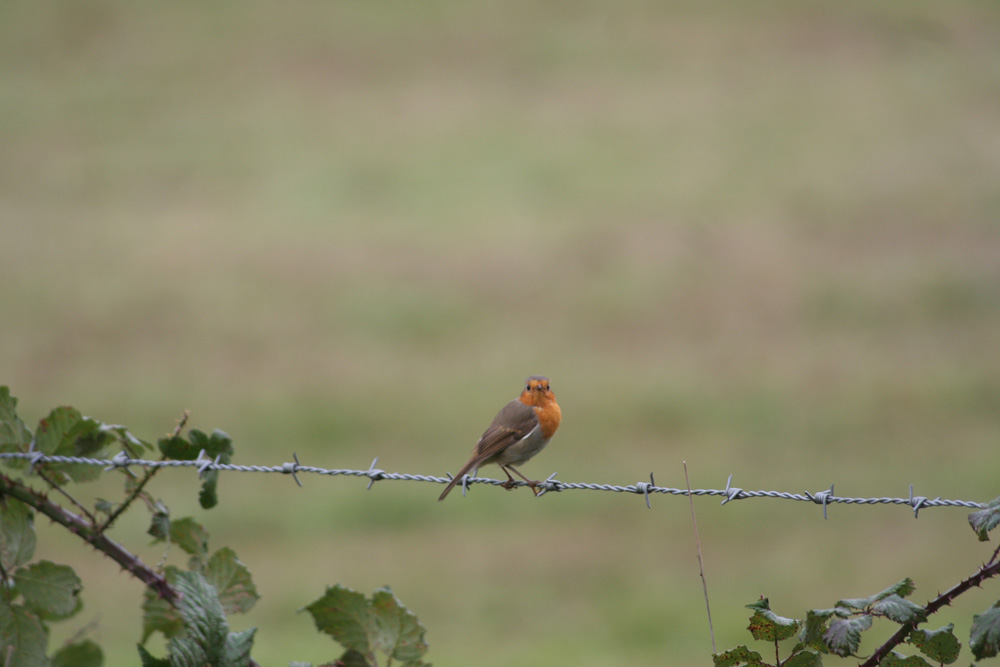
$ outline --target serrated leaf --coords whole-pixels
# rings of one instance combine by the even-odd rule
[[[155,448],[152,444],[135,436],[123,425],[102,424],[100,430],[114,436],[122,446],[132,457],[145,451],[150,451]]]
[[[98,513],[109,515],[114,511],[116,504],[112,502],[102,498],[98,498],[95,503],[95,511]]]
[[[333,667],[372,667],[372,663],[367,660],[366,657],[357,651],[352,649],[347,649],[336,662],[332,663]]]
[[[170,541],[195,558],[202,566],[207,558],[208,540],[209,536],[207,530],[199,523],[192,518],[187,517],[169,522],[169,535]],[[155,528],[158,533],[163,530],[162,521],[150,527],[150,532]],[[157,537],[156,542],[162,541],[163,537]]]
[[[237,557],[234,551],[227,546],[214,553],[208,562],[204,573],[207,581],[213,585],[218,592],[219,598],[226,613],[241,613],[249,611],[260,597],[257,592],[249,570]]]
[[[976,659],[980,660],[998,655],[1000,651],[1000,600],[993,606],[982,613],[974,615],[970,635],[970,647]]]
[[[78,596],[82,586],[82,582],[71,567],[43,560],[17,569],[14,573],[14,579],[18,590],[23,597],[27,606],[37,612],[43,618],[64,618],[77,611],[79,600]]]
[[[40,451],[49,455],[91,457],[100,457],[106,447],[113,439],[112,434],[102,429],[103,423],[84,416],[75,408],[64,406],[53,409],[48,416],[40,421],[37,431],[36,448]],[[82,464],[48,464],[47,469],[79,482],[96,480],[102,472],[100,467]]]
[[[46,664],[46,656],[47,634],[41,622],[36,615],[22,607],[3,604],[0,608],[0,645],[5,651],[4,657],[5,661],[9,652],[9,662],[5,662],[5,667],[35,667]]]
[[[812,649],[807,648],[795,653],[782,663],[783,667],[821,667],[822,663],[822,657],[820,653]]]
[[[4,570],[9,572],[31,560],[36,544],[36,539],[33,523],[33,514],[26,504],[9,497],[2,497],[0,501],[0,565]]]
[[[879,662],[879,667],[933,667],[925,659],[917,655],[905,656],[893,651]]]
[[[872,616],[866,615],[845,619],[838,618],[832,622],[824,637],[827,646],[832,653],[844,657],[855,654],[860,643],[861,633],[872,626]]]
[[[745,605],[746,608],[753,610],[770,610],[769,599],[765,597],[760,597],[759,599],[749,604]]]
[[[765,665],[760,654],[751,650],[744,645],[741,645],[720,654],[713,654],[713,663],[714,667],[735,667],[741,665],[745,665],[748,667],[762,667]]]
[[[992,501],[984,508],[968,515],[969,524],[977,534],[979,541],[989,541],[988,532],[1000,525],[1000,497]]]
[[[317,629],[330,635],[339,643],[347,649],[353,649],[367,656],[373,651],[368,638],[375,634],[376,627],[365,595],[339,584],[327,588],[325,594],[305,608],[312,616]]]
[[[172,605],[162,598],[151,588],[147,587],[144,591],[142,608],[143,612],[143,633],[141,642],[145,643],[152,633],[159,631],[168,639],[181,635],[184,629],[183,620],[178,612]],[[179,571],[175,566],[166,566],[164,575],[168,583],[172,585],[176,582],[176,576]]]
[[[419,660],[427,651],[428,645],[424,637],[427,631],[414,614],[405,608],[394,595],[388,586],[375,590],[372,599],[372,608],[377,627],[379,631],[374,645],[394,659],[409,663]]]
[[[921,629],[912,629],[909,635],[907,641],[936,663],[943,664],[950,664],[956,661],[962,646],[953,632],[954,624],[949,624],[939,629],[930,631]]]
[[[158,659],[153,656],[139,643],[137,647],[140,657],[142,667],[171,667],[170,660],[168,659]]]
[[[244,667],[249,664],[256,628],[251,628],[244,631],[236,633],[229,633],[227,636],[224,657],[220,667]]]
[[[17,414],[16,408],[17,404],[17,398],[11,396],[9,387],[0,385],[0,452],[28,451],[32,438],[32,434]]]
[[[163,541],[169,538],[170,532],[170,520],[169,513],[165,508],[154,510],[151,517],[150,526],[147,531],[148,534],[155,538],[155,542]]]
[[[780,616],[769,610],[757,610],[751,618],[748,629],[756,640],[770,641],[779,641],[792,636],[797,632],[800,626],[800,621]]]
[[[176,572],[175,587],[181,595],[176,607],[184,622],[185,636],[169,640],[168,647],[174,663],[176,658],[192,661],[191,665],[215,664],[221,661],[224,657],[228,631],[228,626],[216,591],[199,572]]]
[[[87,640],[62,646],[54,655],[51,660],[51,667],[101,667],[103,663],[103,651],[95,642]]]
[[[904,598],[912,594],[917,589],[911,578],[905,578],[873,596],[873,600],[881,600],[892,596],[896,596]]]
[[[826,652],[828,648],[824,639],[825,634],[828,630],[828,625],[829,619],[837,613],[834,609],[826,609],[824,610],[809,610],[799,636],[800,641],[805,644],[818,650]]]
[[[900,624],[909,623],[920,623],[927,619],[926,611],[920,606],[893,593],[875,602],[870,609],[873,614],[883,616]]]

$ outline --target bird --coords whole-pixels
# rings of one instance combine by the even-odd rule
[[[505,489],[511,489],[515,484],[510,470],[526,481],[536,496],[538,481],[529,480],[513,466],[523,464],[540,452],[548,443],[560,425],[562,414],[547,377],[532,374],[527,380],[520,396],[502,408],[482,435],[475,447],[470,459],[448,484],[438,500],[443,500],[466,473],[483,465],[497,463],[509,478],[503,485]]]

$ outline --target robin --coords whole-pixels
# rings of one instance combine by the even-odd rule
[[[528,461],[545,447],[560,425],[561,411],[547,377],[531,376],[526,380],[525,387],[519,398],[507,404],[496,416],[479,440],[470,459],[452,479],[439,497],[439,501],[444,499],[469,470],[477,469],[483,465],[497,463],[509,478],[503,485],[508,491],[515,483],[510,470],[526,481],[536,495],[538,481],[529,480],[514,467]]]

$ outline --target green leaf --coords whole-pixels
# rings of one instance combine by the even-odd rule
[[[171,639],[167,644],[172,663],[195,666],[209,664],[215,665],[224,661],[228,629],[221,603],[215,590],[199,572],[178,572],[176,576],[176,587],[181,596],[176,608],[184,621],[185,632],[183,636]]]
[[[173,606],[163,599],[151,588],[147,587],[144,591],[142,608],[143,612],[143,632],[141,640],[144,644],[153,632],[159,631],[168,639],[182,635],[184,628],[183,620]],[[176,576],[179,571],[175,566],[166,566],[164,573],[167,582],[173,585],[176,580]]]
[[[763,667],[767,664],[763,662],[762,657],[758,652],[752,651],[742,644],[735,648],[720,654],[713,654],[713,663],[714,667],[735,667],[739,665],[745,665],[748,667]]]
[[[225,651],[222,665],[225,667],[242,667],[249,664],[256,628],[252,628],[238,633],[229,633],[226,639]]]
[[[756,640],[771,641],[779,641],[792,636],[797,632],[801,624],[798,620],[779,616],[769,609],[762,610],[758,609],[751,618],[748,629]]]
[[[824,637],[829,628],[828,623],[831,617],[836,615],[835,609],[826,609],[824,610],[809,610],[801,631],[799,638],[802,643],[820,651],[827,652],[828,650]]]
[[[39,618],[33,613],[20,606],[12,606],[0,603],[0,646],[6,652],[11,650],[9,663],[4,663],[6,667],[34,667],[47,664],[46,656],[47,634]],[[8,659],[5,652],[4,658]]]
[[[1000,651],[1000,600],[993,606],[982,613],[974,615],[970,636],[970,647],[976,659],[980,660],[998,655]]]
[[[978,536],[979,541],[989,541],[988,532],[1000,524],[1000,497],[992,501],[984,508],[968,515],[968,519],[971,526]]]
[[[821,667],[822,663],[822,657],[820,653],[810,648],[807,648],[795,653],[782,663],[783,667]]]
[[[249,611],[260,597],[257,592],[249,570],[237,557],[234,551],[227,546],[214,553],[208,562],[204,573],[207,581],[213,585],[218,592],[220,600],[226,613],[241,613]]]
[[[873,596],[873,600],[882,600],[892,596],[898,596],[904,598],[912,594],[917,589],[911,578],[905,578]]]
[[[935,663],[950,664],[957,660],[961,647],[960,643],[953,632],[954,624],[949,624],[939,629],[931,631],[920,629],[913,629],[910,633],[907,641],[918,649]]]
[[[927,620],[927,616],[924,608],[895,594],[891,594],[872,604],[871,612],[876,615],[883,616],[900,624],[907,623],[919,623]]]
[[[78,608],[79,600],[78,596],[82,586],[82,582],[71,567],[43,560],[15,570],[14,577],[17,588],[23,597],[27,606],[37,612],[43,618],[64,618],[74,613]]]
[[[148,534],[155,538],[155,542],[163,541],[169,538],[170,532],[170,523],[169,512],[164,506],[158,506],[154,511],[151,517],[150,527],[147,531]]]
[[[879,662],[879,667],[933,667],[925,659],[918,655],[906,656],[893,651]]]
[[[428,645],[424,637],[427,631],[414,614],[406,609],[393,594],[390,588],[386,586],[375,591],[372,598],[372,608],[378,630],[374,644],[381,650],[394,659],[409,663],[417,661],[428,651]]]
[[[347,649],[353,649],[365,655],[371,654],[372,650],[369,639],[377,630],[370,611],[368,602],[363,594],[338,584],[326,589],[324,596],[315,601],[305,608],[312,616],[317,629],[330,635],[339,643]]]
[[[0,385],[0,452],[28,451],[33,435],[16,413],[17,399],[11,396],[9,387]]]
[[[36,538],[33,526],[33,515],[27,505],[10,497],[2,497],[0,501],[0,565],[6,571],[12,571],[17,567],[30,561],[34,553]]]
[[[102,649],[94,641],[84,640],[76,643],[65,645],[58,650],[51,660],[51,667],[102,667],[104,658]]]
[[[141,660],[142,667],[171,667],[171,662],[168,658],[160,659],[156,658],[149,653],[140,643],[137,647]]]
[[[234,450],[230,436],[221,430],[215,429],[210,436],[197,429],[190,429],[188,441],[179,436],[170,436],[159,441],[159,448],[165,457],[176,460],[196,460],[202,451],[207,459],[218,459],[219,463],[230,463]],[[218,503],[217,490],[219,475],[218,470],[207,470],[204,476],[201,489],[199,493],[199,502],[204,509],[210,509]]]
[[[839,600],[834,606],[849,609],[855,611],[868,611],[872,605],[891,596],[905,597],[911,594],[916,588],[911,579],[907,578],[874,595],[863,598],[856,598]]]
[[[760,597],[759,599],[749,604],[745,605],[746,608],[753,610],[770,610],[769,599],[765,597]]]
[[[45,454],[62,456],[101,457],[106,446],[113,440],[112,434],[102,429],[103,423],[83,415],[75,408],[64,406],[53,409],[48,416],[40,421],[37,431],[36,444],[37,449]],[[99,477],[102,471],[100,467],[82,464],[49,464],[47,468],[76,481],[90,481]]]
[[[369,662],[364,655],[352,649],[347,649],[333,665],[337,667],[372,667],[372,663]]]
[[[832,653],[844,657],[855,654],[859,646],[861,633],[872,626],[872,616],[866,615],[845,619],[839,619],[832,621],[829,628],[824,636],[824,640]]]
[[[192,518],[186,517],[170,522],[167,531],[171,543],[178,546],[187,553],[193,556],[199,566],[203,566],[207,558],[208,540],[209,536],[206,529]],[[148,532],[156,537],[153,543],[163,541],[164,517],[159,513],[154,516],[153,522]]]

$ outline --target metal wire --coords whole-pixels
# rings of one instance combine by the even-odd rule
[[[732,486],[732,474],[728,478],[725,489],[684,489],[657,486],[651,473],[649,481],[626,485],[603,484],[559,481],[554,473],[545,480],[536,483],[540,493],[585,490],[642,495],[650,508],[650,494],[663,494],[681,496],[721,496],[723,505],[731,501],[755,498],[768,498],[809,502],[822,505],[825,519],[828,505],[837,503],[861,505],[887,504],[906,505],[912,508],[916,518],[921,509],[933,507],[961,507],[981,510],[987,504],[970,501],[914,496],[911,484],[908,498],[877,497],[873,498],[835,496],[833,484],[827,491],[796,493],[759,490],[754,491]],[[0,459],[20,459],[30,461],[29,470],[42,463],[94,465],[110,470],[135,466],[148,469],[163,468],[196,468],[201,476],[210,471],[219,471],[253,473],[275,473],[291,475],[296,483],[301,486],[300,474],[365,477],[369,479],[368,489],[377,481],[410,481],[446,484],[451,481],[452,477],[387,472],[377,467],[377,456],[367,470],[333,469],[302,465],[295,454],[293,462],[273,466],[239,465],[205,457],[203,451],[196,460],[148,460],[132,458],[123,451],[109,459],[47,455],[37,451],[25,452],[0,452]],[[470,484],[505,485],[505,481],[466,475],[462,481],[463,495]],[[517,481],[513,486],[527,486],[527,482]]]

